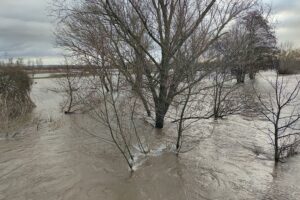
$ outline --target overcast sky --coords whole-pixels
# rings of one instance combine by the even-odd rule
[[[10,57],[39,58],[43,59],[44,64],[61,64],[62,62],[61,56],[62,51],[55,47],[55,42],[53,34],[54,30],[53,31],[54,26],[52,25],[51,20],[48,16],[47,8],[49,5],[49,0],[0,0],[0,58]],[[280,42],[291,41],[295,47],[300,47],[300,0],[263,0],[272,3],[274,16],[277,22],[277,27],[276,31],[279,41]]]

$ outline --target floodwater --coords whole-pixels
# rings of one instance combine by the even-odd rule
[[[194,126],[185,136],[186,140],[192,141],[189,151],[178,156],[170,152],[167,147],[175,143],[174,125],[168,123],[162,132],[149,127],[143,132],[151,138],[153,152],[139,163],[133,173],[129,171],[124,160],[120,155],[115,146],[104,140],[109,139],[104,128],[97,124],[86,116],[81,114],[67,115],[61,115],[59,104],[63,98],[58,94],[47,89],[55,83],[50,79],[39,79],[33,88],[32,97],[37,106],[33,112],[32,123],[24,127],[15,138],[0,139],[0,200],[124,200],[214,200],[231,200],[262,199],[295,200],[300,199],[300,156],[293,157],[275,167],[272,159],[271,148],[268,143],[268,137],[257,130],[257,126],[265,126],[262,122],[254,118],[235,116],[216,122],[209,120],[202,121]]]

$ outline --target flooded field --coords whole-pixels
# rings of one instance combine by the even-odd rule
[[[0,200],[115,200],[220,200],[239,200],[243,199],[264,200],[296,200],[300,199],[300,156],[293,157],[275,167],[272,157],[272,150],[267,136],[257,130],[257,126],[266,126],[259,119],[239,116],[233,116],[227,119],[216,122],[212,120],[204,120],[195,125],[187,134],[194,141],[190,150],[178,156],[168,151],[168,147],[175,143],[175,126],[169,123],[161,132],[145,124],[144,133],[149,139],[153,151],[146,157],[141,159],[132,174],[114,145],[109,142],[109,137],[104,127],[82,114],[66,115],[61,114],[59,103],[63,100],[59,94],[47,89],[55,86],[53,79],[37,79],[32,91],[32,98],[36,106],[31,118],[32,123],[28,124],[14,137],[0,139]]]

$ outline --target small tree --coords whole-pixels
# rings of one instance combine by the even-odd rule
[[[116,81],[116,75],[113,70],[105,69],[104,71],[107,82],[105,87],[100,76],[88,77],[89,83],[85,89],[90,94],[82,98],[84,105],[88,107],[90,116],[98,122],[107,127],[110,138],[124,158],[131,171],[133,170],[135,159],[135,149],[144,154],[148,154],[148,147],[142,140],[139,134],[139,131],[136,125],[137,118],[136,115],[139,105],[138,100],[136,97],[128,87],[121,85]],[[117,86],[120,89],[117,91]],[[107,91],[106,85],[108,87]]]
[[[64,74],[62,78],[57,78],[57,83],[59,87],[58,92],[62,92],[64,94],[65,98],[65,99],[62,105],[62,109],[63,109],[65,114],[70,114],[78,110],[80,106],[81,102],[82,94],[79,94],[80,92],[81,87],[83,83],[81,79],[81,75],[77,72],[73,70],[72,69],[70,65],[66,64]]]
[[[241,104],[238,93],[239,85],[236,85],[232,77],[228,72],[228,70],[224,67],[222,67],[223,63],[219,63],[221,64],[216,68],[216,72],[213,75],[212,92],[211,96],[212,100],[211,102],[212,108],[212,114],[215,120],[231,115],[239,113],[241,110]]]
[[[300,88],[300,82],[298,79],[296,83],[292,88],[289,84],[288,80],[285,80],[284,77],[279,77],[277,73],[275,81],[268,81],[271,87],[271,92],[268,93],[268,95],[264,96],[255,89],[257,98],[260,106],[259,110],[262,115],[273,128],[268,129],[268,135],[270,136],[272,144],[274,148],[274,158],[275,162],[279,162],[283,158],[293,154],[297,149],[300,143],[300,128],[298,123],[300,118],[299,96]]]

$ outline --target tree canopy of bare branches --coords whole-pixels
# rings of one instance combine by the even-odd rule
[[[71,56],[93,67],[100,75],[102,68],[117,69],[141,99],[148,114],[151,114],[150,109],[154,109],[156,128],[162,128],[164,124],[164,118],[174,98],[195,84],[199,83],[209,71],[202,64],[210,60],[205,53],[216,41],[224,35],[230,22],[255,5],[256,0],[154,0],[150,1],[128,0],[94,0],[62,1],[56,0],[54,9],[58,20],[57,40],[59,45],[69,50]],[[194,74],[193,78],[186,81],[187,73]]]
[[[279,77],[277,73],[275,81],[268,81],[271,87],[271,91],[267,95],[263,95],[257,91],[256,94],[259,104],[259,110],[263,117],[268,121],[272,128],[268,129],[268,134],[274,147],[274,158],[275,162],[279,162],[283,158],[293,154],[297,149],[300,143],[300,129],[299,125],[300,115],[299,98],[300,86],[300,82],[298,79],[295,84],[291,87],[288,80],[285,79],[285,77]]]

